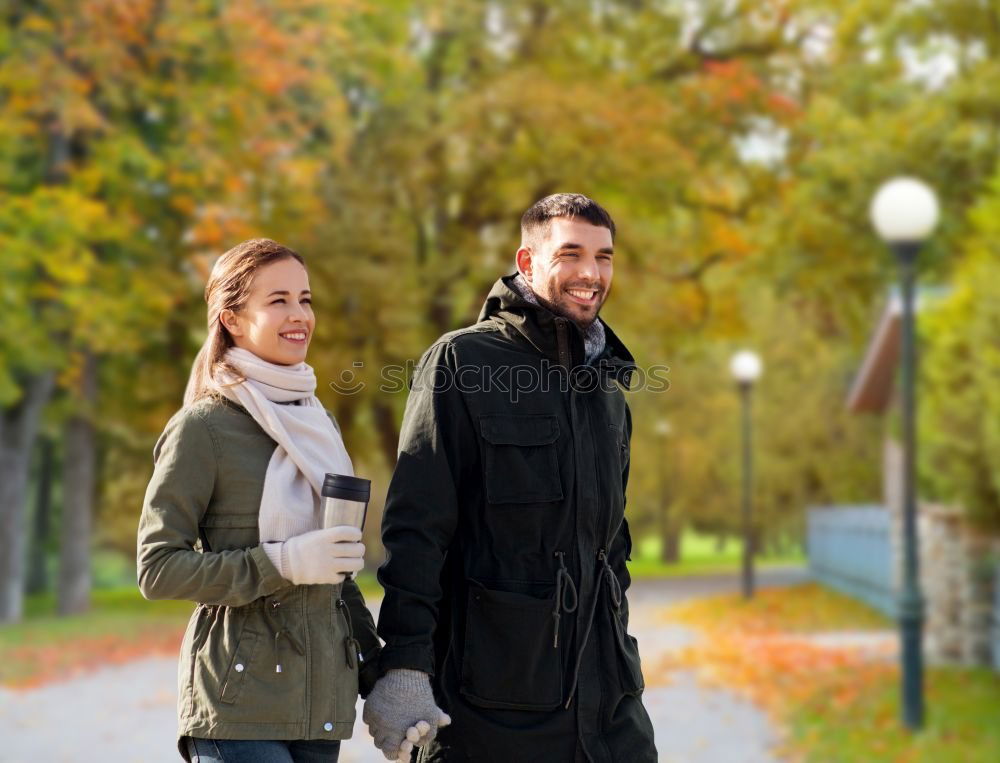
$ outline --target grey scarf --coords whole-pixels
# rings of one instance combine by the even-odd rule
[[[585,363],[590,364],[604,351],[606,343],[606,336],[604,327],[600,319],[596,319],[586,329],[582,330],[585,352]],[[515,290],[527,301],[535,305],[544,307],[539,302],[538,298],[520,272],[511,283]]]

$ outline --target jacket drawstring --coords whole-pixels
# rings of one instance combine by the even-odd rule
[[[553,648],[558,648],[560,620],[562,612],[571,613],[577,610],[578,602],[578,594],[575,584],[566,567],[564,559],[565,553],[557,550],[554,555],[559,559],[559,569],[556,576],[556,587],[554,608],[552,613],[554,625]]]
[[[602,565],[601,573],[607,583],[610,596],[616,613],[620,612],[622,601],[622,592],[620,582],[608,562],[605,552],[603,550],[599,553],[598,558]]]
[[[282,673],[282,665],[280,661],[279,650],[280,647],[279,642],[283,635],[300,655],[305,655],[305,650],[302,644],[296,636],[293,631],[288,628],[283,614],[280,610],[281,604],[281,600],[274,600],[270,602],[272,607],[268,610],[269,614],[276,616],[279,622],[279,627],[275,634],[274,640],[275,672]]]
[[[581,667],[583,655],[587,645],[592,628],[597,607],[600,591],[595,589],[587,618],[586,625],[575,661],[572,673],[572,680],[565,704],[565,709],[569,708],[579,681],[579,672]],[[621,586],[607,560],[606,552],[603,548],[598,551],[597,558],[601,565],[598,571],[597,589],[602,579],[607,583],[611,599],[617,611],[620,607],[622,600]]]

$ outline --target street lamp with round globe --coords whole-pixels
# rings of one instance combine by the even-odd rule
[[[760,357],[750,350],[741,350],[734,355],[730,362],[730,372],[737,383],[741,393],[742,423],[742,514],[743,536],[742,571],[742,585],[744,598],[751,599],[754,592],[754,580],[753,559],[755,548],[752,514],[752,459],[751,436],[751,389],[762,373],[762,363]]]
[[[900,340],[900,395],[903,455],[902,487],[903,541],[903,578],[898,608],[901,644],[902,718],[907,728],[915,730],[922,727],[924,715],[923,658],[922,647],[924,615],[924,602],[919,579],[919,545],[917,519],[916,476],[916,340],[914,310],[918,252],[925,239],[930,236],[937,224],[940,214],[938,202],[933,190],[926,183],[911,177],[896,177],[880,186],[871,202],[870,216],[877,233],[895,254],[900,268],[900,290],[902,305]]]
[[[755,353],[749,350],[742,350],[733,356],[730,363],[730,371],[736,381],[742,384],[751,384],[757,380],[760,376],[762,371],[762,363],[760,357]]]
[[[874,227],[883,241],[892,246],[899,244],[920,244],[931,235],[939,220],[940,212],[936,195],[928,185],[917,179],[909,177],[898,177],[881,185],[872,200],[870,214]]]

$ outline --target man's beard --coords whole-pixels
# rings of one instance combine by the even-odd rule
[[[539,303],[555,315],[568,319],[578,326],[582,330],[586,330],[596,321],[605,300],[605,292],[598,286],[598,292],[595,298],[595,309],[590,319],[582,320],[571,312],[564,302],[554,302],[532,290]]]

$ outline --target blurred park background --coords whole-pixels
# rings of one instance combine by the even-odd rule
[[[85,667],[175,650],[190,604],[142,602],[134,586],[135,532],[155,440],[181,400],[190,365],[205,332],[204,284],[215,257],[244,238],[270,236],[301,252],[309,263],[318,326],[308,357],[320,381],[319,396],[339,421],[357,472],[374,480],[368,569],[379,563],[378,513],[395,457],[405,393],[380,391],[382,369],[412,362],[441,333],[473,322],[492,282],[512,270],[522,210],[550,192],[581,191],[603,203],[618,223],[614,290],[602,314],[643,366],[669,365],[670,390],[629,395],[635,421],[627,514],[637,543],[632,570],[638,580],[734,575],[740,555],[740,400],[727,366],[734,351],[750,346],[765,363],[754,393],[754,546],[759,564],[806,566],[836,584],[808,555],[815,507],[885,507],[893,475],[886,452],[899,426],[893,406],[848,405],[865,358],[879,351],[897,265],[868,222],[868,204],[881,181],[901,173],[921,177],[939,193],[943,222],[921,252],[921,282],[932,297],[921,310],[919,491],[951,533],[941,546],[960,594],[937,615],[952,638],[929,675],[928,730],[914,737],[898,730],[894,664],[836,645],[787,640],[799,631],[890,632],[890,611],[841,574],[843,596],[813,583],[768,590],[750,602],[716,595],[671,616],[715,634],[712,650],[644,661],[650,688],[679,661],[754,701],[780,729],[789,760],[1000,760],[1000,679],[988,667],[1000,524],[1000,10],[997,0],[443,0],[229,0],[5,0],[0,6],[0,523],[0,683],[24,692]],[[359,394],[339,395],[328,386],[346,377],[365,383]]]

